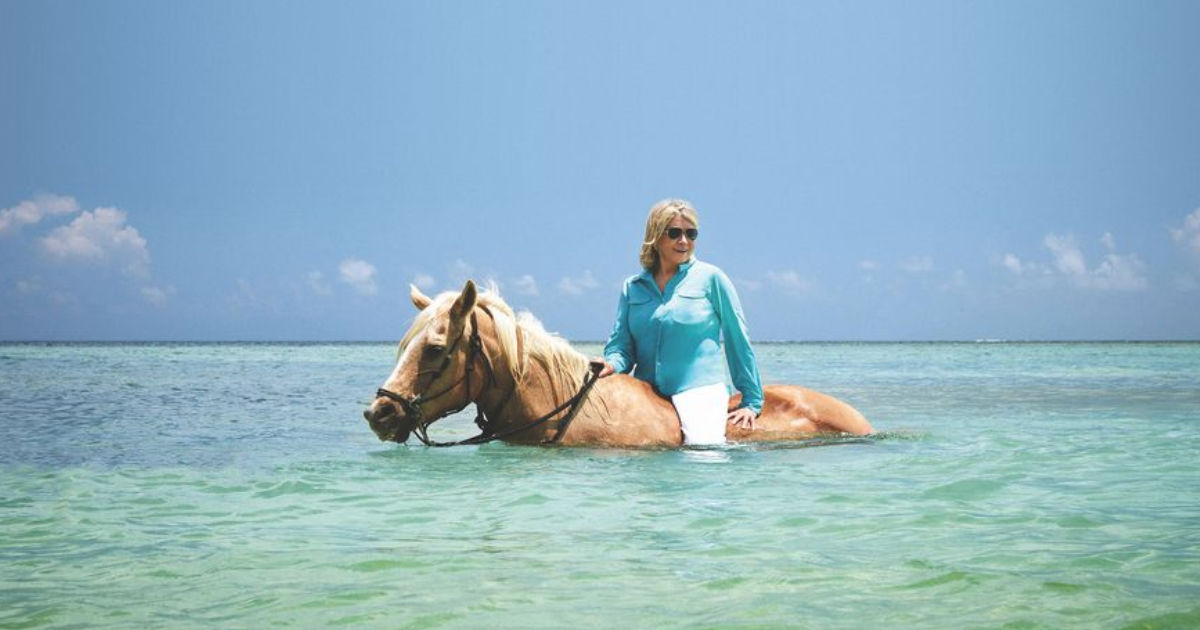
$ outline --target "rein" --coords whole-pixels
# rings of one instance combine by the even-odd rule
[[[426,421],[423,412],[423,405],[452,391],[465,382],[467,402],[450,414],[459,411],[471,402],[471,377],[476,359],[480,357],[487,372],[488,382],[485,387],[496,384],[495,373],[490,359],[484,349],[476,316],[472,311],[467,361],[464,375],[446,388],[430,396],[420,393],[411,399],[381,387],[375,394],[399,403],[407,416],[416,419],[413,431],[422,443],[431,447],[446,447],[489,443],[542,425],[566,409],[566,414],[559,422],[554,435],[541,444],[555,444],[560,442],[580,409],[590,390],[597,380],[603,364],[592,363],[579,392],[546,414],[526,424],[500,432],[493,431],[493,421],[488,418],[480,404],[476,402],[477,412],[475,423],[481,434],[463,440],[447,442],[433,441],[428,436],[428,428],[437,418]],[[450,347],[441,365],[435,372],[430,382],[437,380],[450,365],[449,357],[464,335],[460,335]],[[496,410],[497,413],[503,410],[515,394],[517,386],[516,382]],[[480,306],[493,320],[494,316],[486,307]],[[522,338],[518,329],[518,345]]]

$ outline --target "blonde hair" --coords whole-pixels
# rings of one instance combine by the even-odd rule
[[[689,201],[671,198],[660,201],[651,208],[646,223],[645,236],[640,250],[639,261],[643,268],[649,271],[653,271],[657,268],[659,261],[658,253],[656,247],[657,242],[672,220],[679,216],[690,222],[698,229],[700,226],[697,212]]]

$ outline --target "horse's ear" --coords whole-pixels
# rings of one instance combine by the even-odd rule
[[[414,284],[410,284],[410,298],[418,311],[424,310],[426,308],[430,305],[432,300],[421,292]]]
[[[475,307],[477,299],[477,291],[476,286],[472,280],[467,280],[461,293],[452,306],[451,312],[452,318],[460,320],[464,319]]]

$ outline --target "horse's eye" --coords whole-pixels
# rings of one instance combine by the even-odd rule
[[[440,345],[429,345],[425,348],[424,352],[428,355],[434,356],[435,355],[442,355],[445,351],[445,347]]]

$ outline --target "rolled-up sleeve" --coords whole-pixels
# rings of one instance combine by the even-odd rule
[[[757,414],[761,412],[763,403],[763,391],[754,351],[751,345],[744,315],[736,291],[728,277],[719,271],[713,275],[712,297],[714,305],[719,319],[727,363],[734,386],[743,396],[741,406],[749,408]]]
[[[630,282],[626,282],[619,298],[616,316],[610,336],[604,348],[604,359],[619,373],[627,373],[634,367],[634,343],[628,320],[629,304],[628,295]]]

